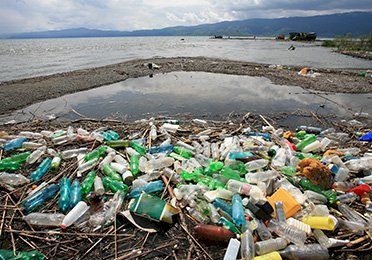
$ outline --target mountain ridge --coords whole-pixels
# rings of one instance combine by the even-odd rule
[[[42,38],[65,38],[88,37],[109,37],[152,36],[209,36],[214,35],[237,36],[246,36],[250,35],[259,36],[275,36],[279,34],[283,34],[288,35],[288,33],[293,31],[304,32],[316,32],[319,37],[333,37],[339,35],[344,35],[351,32],[354,38],[372,33],[372,12],[351,12],[349,13],[342,13],[302,17],[272,18],[260,18],[232,21],[222,21],[217,23],[203,24],[191,26],[176,26],[157,29],[146,29],[131,31],[88,29],[83,27],[49,31],[19,33],[3,35],[0,35],[1,39],[19,39]]]

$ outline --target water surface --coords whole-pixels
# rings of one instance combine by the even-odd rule
[[[184,41],[179,37],[120,37],[116,38],[81,38],[57,39],[0,40],[0,81],[38,76],[106,65],[139,58],[166,57],[192,57],[201,56],[261,63],[322,68],[372,68],[372,61],[354,58],[332,52],[332,49],[320,47],[318,43],[305,43],[274,41],[265,39],[249,40],[226,40],[210,39],[206,37],[184,37]],[[296,47],[296,51],[289,51],[288,47],[292,44]]]
[[[290,113],[296,111],[313,112],[317,114],[334,114],[343,118],[350,117],[353,112],[365,112],[372,113],[372,94],[340,94],[317,92],[311,92],[295,86],[284,86],[274,85],[268,78],[197,72],[174,72],[165,74],[157,74],[152,77],[144,77],[132,79],[102,87],[67,95],[35,104],[7,116],[0,117],[0,121],[5,122],[12,120],[21,121],[36,118],[46,119],[50,115],[54,114],[60,118],[70,120],[85,117],[101,119],[106,118],[126,119],[133,120],[151,116],[163,115],[173,117],[179,115],[189,114],[193,117],[200,117],[210,119],[216,119],[233,112],[246,113],[244,112],[267,113],[285,112]]]

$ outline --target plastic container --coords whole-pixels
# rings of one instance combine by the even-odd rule
[[[307,224],[298,220],[293,218],[289,218],[287,221],[287,224],[296,228],[305,232],[306,232],[307,235],[310,235],[311,233],[311,227]]]
[[[64,218],[61,225],[59,226],[63,229],[65,229],[73,224],[83,215],[89,210],[89,206],[83,201],[80,201]]]
[[[305,231],[299,230],[285,223],[281,223],[276,221],[277,220],[271,220],[268,226],[269,230],[274,232],[279,236],[288,240],[297,245],[302,246],[304,245],[306,239],[306,235]]]
[[[232,238],[231,238],[228,245],[227,249],[224,256],[223,260],[230,260],[237,259],[237,258],[239,251],[240,245],[240,241],[236,239]]]
[[[295,215],[301,208],[300,204],[295,200],[291,194],[284,189],[283,188],[279,188],[274,194],[267,199],[270,204],[274,209],[275,207],[275,202],[279,201],[283,201],[283,206],[286,217],[287,218],[288,218]]]
[[[329,216],[328,217],[312,216],[306,216],[301,219],[302,222],[308,225],[313,229],[329,230],[331,231],[335,229],[336,224],[337,220],[333,217]]]
[[[48,227],[59,227],[61,223],[62,225],[62,220],[64,219],[65,215],[60,213],[44,213],[34,212],[36,213],[31,213],[23,217],[23,220],[27,222],[29,224],[33,226]]]
[[[240,255],[242,259],[253,259],[255,255],[255,245],[253,236],[249,228],[241,235],[241,239]]]
[[[263,255],[276,251],[286,248],[288,244],[288,240],[284,238],[279,237],[279,238],[256,242],[255,246],[256,252],[259,255]]]
[[[305,260],[326,260],[330,259],[329,253],[327,249],[318,244],[307,244],[302,246],[292,245],[288,246],[285,250],[279,252],[282,257],[286,259],[292,260],[296,260],[300,259]]]

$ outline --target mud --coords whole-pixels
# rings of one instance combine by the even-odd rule
[[[346,93],[368,93],[372,92],[372,77],[361,77],[357,75],[360,70],[340,69],[321,69],[311,68],[316,72],[321,74],[314,78],[298,75],[297,72],[302,68],[298,67],[270,68],[268,64],[263,64],[198,57],[193,58],[183,57],[176,58],[163,58],[141,59],[100,67],[73,71],[69,72],[18,80],[9,81],[0,83],[0,114],[4,114],[24,107],[33,103],[80,91],[114,83],[128,79],[160,73],[165,73],[173,71],[203,71],[208,72],[266,77],[270,79],[274,84],[281,85],[293,85],[312,90],[319,91]],[[160,69],[150,69],[143,64],[154,63],[160,66]]]

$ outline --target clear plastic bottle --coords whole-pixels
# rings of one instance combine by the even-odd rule
[[[83,201],[80,201],[64,218],[60,226],[63,229],[65,229],[73,224],[83,215],[89,210],[89,206]]]
[[[267,254],[271,252],[280,250],[286,248],[288,244],[288,240],[284,238],[278,237],[280,238],[271,239],[263,241],[256,242],[255,246],[256,252],[258,255],[262,255]]]
[[[278,175],[278,173],[274,171],[270,170],[269,171],[263,172],[248,173],[245,175],[245,179],[250,183],[252,183],[256,184],[259,182],[264,182],[268,180],[276,178]]]
[[[277,221],[282,223],[286,223],[286,214],[285,216],[284,206],[282,201],[278,201],[276,202],[275,203],[275,209],[276,217]]]
[[[104,159],[100,162],[99,167],[101,170],[102,168],[105,164],[109,164],[113,161],[116,154],[115,152],[109,152]]]
[[[31,213],[23,217],[23,220],[27,222],[29,224],[34,226],[47,227],[59,227],[65,215],[60,213],[42,213],[36,212],[38,213]]]
[[[70,159],[76,157],[80,153],[85,153],[89,150],[86,148],[81,148],[77,149],[73,149],[65,150],[61,152],[61,157],[64,159]]]
[[[285,223],[281,223],[276,221],[277,220],[271,220],[268,226],[269,230],[275,232],[277,235],[286,239],[297,245],[302,246],[304,245],[306,238],[306,234],[303,230],[299,230]]]
[[[349,220],[355,222],[363,224],[365,226],[367,226],[367,222],[351,209],[348,205],[344,204],[339,204],[338,207],[339,211]]]
[[[257,233],[261,240],[268,240],[272,238],[272,234],[271,233],[264,223],[263,224],[262,220],[258,220],[257,223],[257,230],[256,228]]]
[[[109,207],[106,212],[104,218],[105,225],[109,225],[110,224],[114,221],[116,214],[118,211],[122,206],[124,201],[124,197],[125,195],[123,191],[119,190],[120,191],[117,191],[110,202]]]
[[[302,205],[305,202],[306,198],[299,188],[296,187],[287,180],[288,179],[283,178],[282,179],[278,181],[280,187],[284,188],[287,191],[296,199],[296,201]]]
[[[105,192],[102,180],[99,176],[96,176],[94,180],[94,189],[97,194],[101,195]]]
[[[298,220],[291,217],[292,218],[287,219],[287,224],[296,228],[305,232],[306,232],[306,234],[310,235],[311,233],[311,227],[309,225],[302,222]]]
[[[246,163],[245,166],[247,171],[249,172],[261,169],[267,166],[269,162],[268,160],[264,159],[258,159]]]
[[[253,236],[251,231],[248,227],[245,232],[241,235],[241,241],[240,254],[242,259],[246,260],[250,260],[254,258],[255,254],[255,245]]]
[[[291,245],[282,251],[279,252],[282,257],[286,259],[293,260],[303,259],[304,260],[310,260],[314,259],[321,260],[326,260],[330,259],[329,253],[327,249],[318,244],[308,244],[300,246],[296,245]]]
[[[46,151],[46,146],[41,146],[43,147],[40,147],[33,152],[28,156],[26,161],[27,161],[28,164],[32,164],[38,160]]]
[[[0,172],[0,182],[14,187],[26,184],[30,182],[30,180],[21,174],[10,174],[6,172]]]
[[[278,169],[285,166],[287,157],[286,154],[286,150],[284,148],[280,148],[277,152],[273,159],[272,158],[271,166],[277,169]]]
[[[210,213],[209,217],[213,224],[214,222],[215,224],[219,221],[220,217],[221,217],[216,208],[213,204],[209,203],[208,203],[210,211]]]
[[[337,196],[337,201],[341,202],[342,203],[351,203],[358,199],[358,195],[357,195],[353,192],[350,192],[340,195]]]

